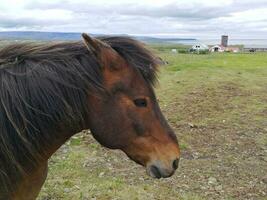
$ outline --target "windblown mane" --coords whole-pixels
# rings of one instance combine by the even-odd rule
[[[82,42],[61,42],[59,43],[40,44],[34,43],[14,44],[6,47],[0,50],[0,194],[7,194],[11,192],[24,173],[31,171],[37,164],[38,160],[41,159],[42,152],[50,142],[59,137],[57,133],[64,126],[73,131],[78,130],[76,126],[83,127],[84,117],[87,111],[87,100],[88,91],[96,94],[103,90],[102,81],[102,74],[99,63],[93,53],[89,52]],[[157,59],[140,43],[135,40],[125,37],[101,37],[99,39],[108,44],[113,48],[128,62],[131,67],[136,67],[151,86],[156,81],[156,73]]]

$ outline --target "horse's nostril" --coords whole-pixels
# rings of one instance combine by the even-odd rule
[[[151,169],[151,171],[155,177],[156,178],[161,178],[161,174],[158,168],[154,165],[152,165],[150,169]]]
[[[178,168],[179,164],[179,158],[178,158],[174,160],[173,163],[173,169],[176,170]]]

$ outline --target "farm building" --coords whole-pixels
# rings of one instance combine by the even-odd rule
[[[207,45],[203,44],[196,44],[192,46],[190,50],[190,52],[199,51],[204,51],[209,49]]]
[[[241,50],[237,47],[231,46],[227,47],[226,47],[225,51],[227,52],[231,52],[236,53],[240,51]]]
[[[216,45],[212,46],[209,50],[211,52],[224,52],[226,48],[227,47],[225,47],[221,45]]]
[[[238,47],[230,46],[226,47],[221,45],[216,45],[211,47],[210,47],[209,51],[212,52],[231,52],[236,53],[240,51]]]

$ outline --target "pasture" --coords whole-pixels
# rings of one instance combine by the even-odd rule
[[[213,199],[266,199],[267,191],[266,169],[267,159],[267,55],[259,53],[253,54],[211,54],[207,55],[173,54],[163,50],[157,53],[170,63],[162,67],[156,92],[162,109],[177,134],[182,151],[182,156],[180,167],[174,176],[168,179],[154,180],[147,176],[144,169],[131,161],[122,152],[109,150],[100,146],[86,131],[74,137],[55,154],[50,161],[49,175],[38,200],[67,199],[161,199],[182,199],[186,200]]]
[[[190,54],[174,54],[163,48],[157,49],[154,45],[155,52],[169,63],[161,67],[159,75],[159,85],[155,88],[162,111],[177,134],[182,152],[182,156],[179,168],[171,178],[158,180],[148,177],[145,173],[145,169],[131,161],[120,151],[109,150],[100,146],[87,131],[73,137],[50,159],[48,178],[37,200],[55,200],[59,199],[70,200],[86,200],[97,199],[101,200],[116,199],[164,200],[169,199],[195,200],[206,199],[266,199],[267,193],[267,93],[267,54],[263,53],[243,54],[233,54],[229,53],[200,55]]]

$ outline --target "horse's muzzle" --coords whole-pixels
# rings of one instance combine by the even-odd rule
[[[173,175],[176,169],[178,168],[179,164],[179,158],[175,159],[167,167],[163,165],[161,161],[155,161],[151,163],[147,166],[147,171],[148,175],[149,175],[154,178],[167,178]]]

